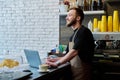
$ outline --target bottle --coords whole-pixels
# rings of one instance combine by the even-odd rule
[[[60,1],[59,4],[59,8],[60,12],[67,12],[67,6],[63,4],[65,3],[62,1]]]
[[[92,7],[91,5],[92,10],[97,10],[97,1],[93,0],[92,3]]]
[[[70,8],[75,7],[77,7],[77,3],[76,0],[70,0]]]
[[[59,47],[60,46],[56,45],[56,54],[59,54]]]
[[[85,11],[89,10],[89,7],[88,0],[84,0],[84,4],[83,2],[84,6],[83,10]]]
[[[88,2],[89,6],[89,10],[91,10],[92,0],[89,0]]]
[[[83,5],[84,1],[85,0],[77,0],[77,6],[83,10],[83,9],[84,3]]]
[[[97,3],[98,7],[98,8],[96,9],[101,10],[103,9],[103,5],[102,0],[98,0],[98,5]]]

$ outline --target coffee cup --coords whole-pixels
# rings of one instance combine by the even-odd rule
[[[47,71],[49,66],[46,64],[41,64],[40,66],[39,64],[39,69],[42,71]]]

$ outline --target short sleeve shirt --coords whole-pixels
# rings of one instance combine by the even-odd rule
[[[74,44],[73,49],[78,50],[78,54],[82,61],[83,60],[85,62],[91,62],[93,57],[94,49],[94,39],[92,34],[90,30],[86,27],[82,26],[78,31],[78,29],[74,30],[74,32],[72,36],[70,38],[70,43],[72,40],[74,35],[75,35],[74,40]],[[76,32],[76,36],[75,34]]]

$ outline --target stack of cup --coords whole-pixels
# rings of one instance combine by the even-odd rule
[[[108,25],[107,23],[108,27],[108,32],[112,32],[113,31],[112,26],[113,28],[112,24],[113,26],[112,17],[113,16],[108,16]]]
[[[120,22],[119,24],[119,33],[120,31]]]
[[[113,32],[118,32],[119,24],[119,15],[117,10],[115,10],[113,14]]]
[[[107,30],[107,24],[106,17],[107,16],[103,15],[101,21],[101,32],[106,32]]]
[[[98,22],[97,18],[94,18],[93,23],[93,30],[94,32],[98,32]]]
[[[101,21],[98,21],[98,28],[101,33]]]

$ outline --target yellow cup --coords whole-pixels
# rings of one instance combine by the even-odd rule
[[[112,16],[108,16],[108,32],[112,32],[113,30],[111,29],[113,29]]]
[[[98,28],[101,33],[101,21],[98,21]]]
[[[103,15],[101,21],[101,32],[106,32],[107,30],[107,24],[106,17],[107,16]]]
[[[93,21],[93,32],[97,27],[98,29],[98,22],[97,18],[94,18]]]
[[[119,15],[117,10],[115,10],[113,14],[113,32],[118,32],[119,22]]]
[[[120,22],[119,24],[119,33],[120,31]]]

